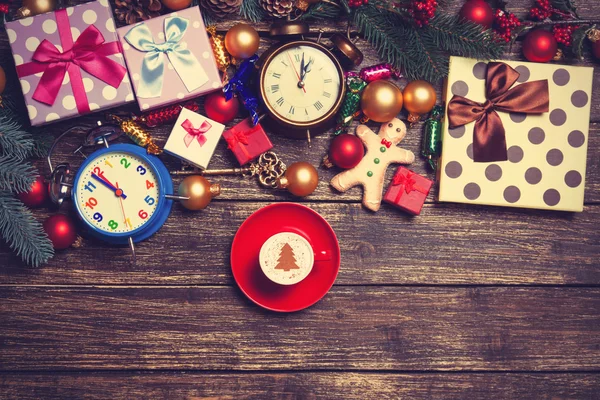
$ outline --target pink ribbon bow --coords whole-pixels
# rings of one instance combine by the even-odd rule
[[[39,44],[32,57],[33,61],[17,67],[18,76],[22,77],[43,72],[32,98],[37,101],[50,105],[54,104],[66,73],[68,72],[77,108],[80,113],[90,111],[80,68],[113,87],[118,88],[126,73],[126,67],[106,56],[121,52],[119,42],[113,42],[105,43],[105,39],[99,30],[93,25],[88,26],[74,43],[66,10],[57,10],[55,14],[61,45],[63,49],[62,53],[54,44],[45,39]]]
[[[189,119],[186,119],[181,125],[187,133],[184,138],[185,147],[189,147],[195,137],[201,147],[206,143],[207,139],[204,134],[212,128],[211,124],[204,120],[199,128],[194,127]]]

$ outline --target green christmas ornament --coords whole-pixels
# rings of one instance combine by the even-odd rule
[[[437,161],[441,153],[442,141],[441,143],[442,128],[443,108],[440,106],[435,106],[432,111],[430,117],[425,122],[422,142],[421,155],[426,158],[430,166],[435,171],[437,167]]]
[[[337,124],[333,135],[338,135],[346,132],[348,128],[351,124],[354,118],[354,115],[358,110],[360,106],[360,101],[362,92],[367,85],[367,82],[356,76],[348,76],[346,79],[347,91],[340,110],[337,115]]]

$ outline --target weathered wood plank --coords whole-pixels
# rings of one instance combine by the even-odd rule
[[[600,288],[383,288],[375,287],[335,288],[316,306],[292,315],[273,314],[251,304],[236,287],[184,288],[143,287],[122,288],[4,288],[0,289],[0,315],[1,371],[32,370],[188,369],[201,370],[227,369],[238,370],[339,369],[350,370],[530,371],[600,371]]]
[[[433,400],[452,399],[486,400],[490,399],[507,400],[536,398],[541,399],[595,399],[600,388],[600,374],[547,374],[541,373],[513,374],[507,373],[461,374],[321,373],[301,373],[253,374],[217,373],[204,374],[192,373],[128,373],[116,374],[100,373],[66,374],[62,373],[38,374],[12,374],[0,376],[0,397],[7,400],[48,399],[103,399],[122,400],[137,399],[186,399],[190,400],[211,399],[337,399],[396,399],[400,398]]]
[[[600,206],[588,206],[583,213],[573,214],[455,205],[426,205],[421,216],[413,218],[390,207],[384,207],[377,214],[366,211],[358,204],[307,203],[329,221],[336,233],[341,246],[342,262],[337,284],[600,284],[600,239],[597,233],[597,222],[600,217]],[[32,285],[101,284],[159,284],[163,285],[212,284],[233,284],[229,261],[231,242],[240,224],[253,212],[266,203],[226,202],[220,201],[199,213],[187,212],[177,205],[164,227],[153,237],[137,245],[138,262],[136,266],[130,265],[130,254],[127,248],[111,248],[93,239],[85,240],[83,247],[58,253],[48,266],[36,270],[23,268],[17,258],[7,250],[0,252],[0,283]]]

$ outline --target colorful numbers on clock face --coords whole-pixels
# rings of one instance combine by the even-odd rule
[[[103,231],[110,233],[127,233],[138,229],[148,222],[156,210],[159,200],[159,185],[153,168],[140,158],[131,154],[120,152],[103,154],[91,162],[81,176],[76,189],[78,207],[85,220],[91,225]]]

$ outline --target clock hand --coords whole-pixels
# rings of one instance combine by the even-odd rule
[[[305,94],[306,92],[306,90],[304,86],[304,83],[300,77],[299,73],[298,73],[290,55],[289,52],[286,52],[287,54],[292,67],[298,79],[298,87],[302,88],[304,92]]]
[[[115,195],[124,199],[128,197],[124,194],[123,190],[116,187],[105,178],[103,176],[102,178],[96,174],[92,172],[91,177],[98,181],[105,186],[110,189],[115,193]]]
[[[300,66],[300,80],[303,81],[306,73],[305,68],[305,62],[304,53],[303,51],[302,58]]]
[[[123,219],[124,224],[128,224],[127,223],[128,218],[127,220],[126,214],[124,208],[123,199],[122,197],[118,197],[118,199],[120,203],[121,208],[123,217],[124,221]],[[118,188],[118,184],[116,181],[116,187],[118,190],[122,190]]]

